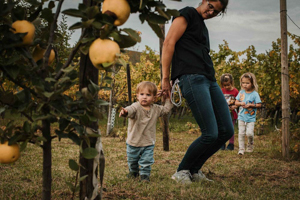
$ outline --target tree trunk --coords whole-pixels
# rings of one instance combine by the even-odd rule
[[[91,199],[94,189],[93,180],[93,176],[94,174],[93,169],[94,159],[85,159],[80,153],[80,177],[87,175],[88,175],[88,177],[82,181],[80,183],[80,191],[79,198],[80,200]],[[88,55],[81,54],[80,65],[80,91],[83,87],[87,87],[90,82],[90,80],[96,84],[98,84],[98,77],[99,73],[97,69],[93,66],[90,60]],[[94,122],[89,125],[90,128],[94,130],[98,130],[98,122]],[[90,144],[94,149],[97,141],[97,138],[90,138]],[[87,148],[88,144],[84,141],[82,147],[83,150]],[[95,199],[100,200],[100,195],[97,195]],[[96,176],[97,178],[97,172],[96,174],[95,172]]]
[[[80,177],[87,175],[88,175],[88,177],[82,181],[80,183],[80,190],[79,199],[82,200],[91,199],[93,194],[94,188],[93,181],[94,173],[93,169],[94,159],[85,159],[80,153]],[[85,55],[81,53],[80,66],[79,88],[80,90],[84,87],[87,87],[90,81],[90,80],[96,84],[98,84],[99,74],[99,70],[94,67],[89,58],[88,54],[86,55]],[[94,130],[98,130],[98,122],[94,122],[89,125],[90,128]],[[91,147],[95,148],[97,140],[97,138],[90,138],[90,143]],[[84,3],[87,7],[94,5],[93,1],[89,0],[83,0],[83,5]],[[84,141],[82,145],[83,150],[87,148],[88,144]],[[100,200],[100,197],[99,192],[98,195],[93,199]],[[96,170],[95,174],[97,178],[98,177],[96,172],[98,171]]]
[[[42,123],[42,130],[43,138],[44,136],[47,140],[45,143],[44,141],[42,146],[43,152],[43,173],[42,171],[43,181],[42,200],[50,200],[51,198],[51,191],[52,177],[52,173],[51,169],[52,165],[52,161],[51,142],[52,142],[50,130],[50,122],[46,120],[43,120]]]

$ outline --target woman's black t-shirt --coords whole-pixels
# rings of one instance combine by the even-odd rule
[[[183,16],[186,20],[188,24],[186,29],[184,33],[181,38],[177,41],[172,61],[171,79],[174,80],[182,75],[187,74],[198,74],[205,75],[209,80],[216,81],[215,76],[215,71],[213,67],[213,63],[209,54],[210,51],[209,36],[207,28],[202,17],[195,8],[191,7],[186,7],[180,10],[180,16]]]

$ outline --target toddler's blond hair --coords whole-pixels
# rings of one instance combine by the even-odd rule
[[[147,88],[150,93],[154,95],[152,96],[156,96],[157,92],[157,87],[154,83],[147,81],[142,81],[144,82],[140,82],[137,86],[136,90],[136,94],[138,94],[141,89]]]

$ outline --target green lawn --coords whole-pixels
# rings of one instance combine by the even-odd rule
[[[214,180],[214,183],[194,183],[190,185],[182,185],[175,182],[170,178],[175,171],[189,144],[201,134],[191,133],[185,125],[188,121],[195,123],[190,117],[179,120],[171,118],[170,131],[170,152],[163,151],[162,142],[162,133],[158,127],[157,140],[155,151],[155,163],[152,168],[151,180],[149,184],[126,178],[128,171],[126,156],[126,144],[117,137],[102,137],[106,160],[106,165],[104,183],[103,199],[225,199],[300,199],[300,160],[286,162],[281,157],[280,136],[276,132],[268,131],[268,135],[255,136],[255,149],[253,153],[247,153],[243,156],[237,155],[237,130],[235,136],[235,151],[220,151],[210,158],[203,167],[203,171],[206,176]],[[41,199],[42,185],[42,149],[30,143],[26,150],[21,153],[21,157],[16,163],[8,165],[0,164],[0,199]],[[78,159],[78,147],[68,140],[53,141],[53,170],[52,199],[71,199],[72,193],[65,182],[75,181],[75,172],[68,168],[68,159]],[[116,127],[121,127],[122,119],[116,122]],[[105,127],[101,132],[105,134]]]

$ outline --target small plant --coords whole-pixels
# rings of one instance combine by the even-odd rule
[[[87,178],[88,175],[83,176],[78,179],[80,170],[80,166],[79,165],[75,160],[71,159],[69,161],[69,165],[70,169],[73,169],[71,170],[76,171],[75,181],[74,183],[69,181],[66,181],[66,183],[71,191],[72,193],[71,199],[73,200],[75,196],[75,193],[79,191],[80,187],[80,184],[77,184],[81,181],[82,181]]]
[[[120,140],[121,141],[125,141],[127,137],[127,127],[125,126],[126,127],[119,128],[116,133],[116,135]]]
[[[201,132],[200,128],[198,127],[199,126],[190,122],[187,122],[185,125],[186,128],[188,128],[188,133],[191,134],[200,134]]]

